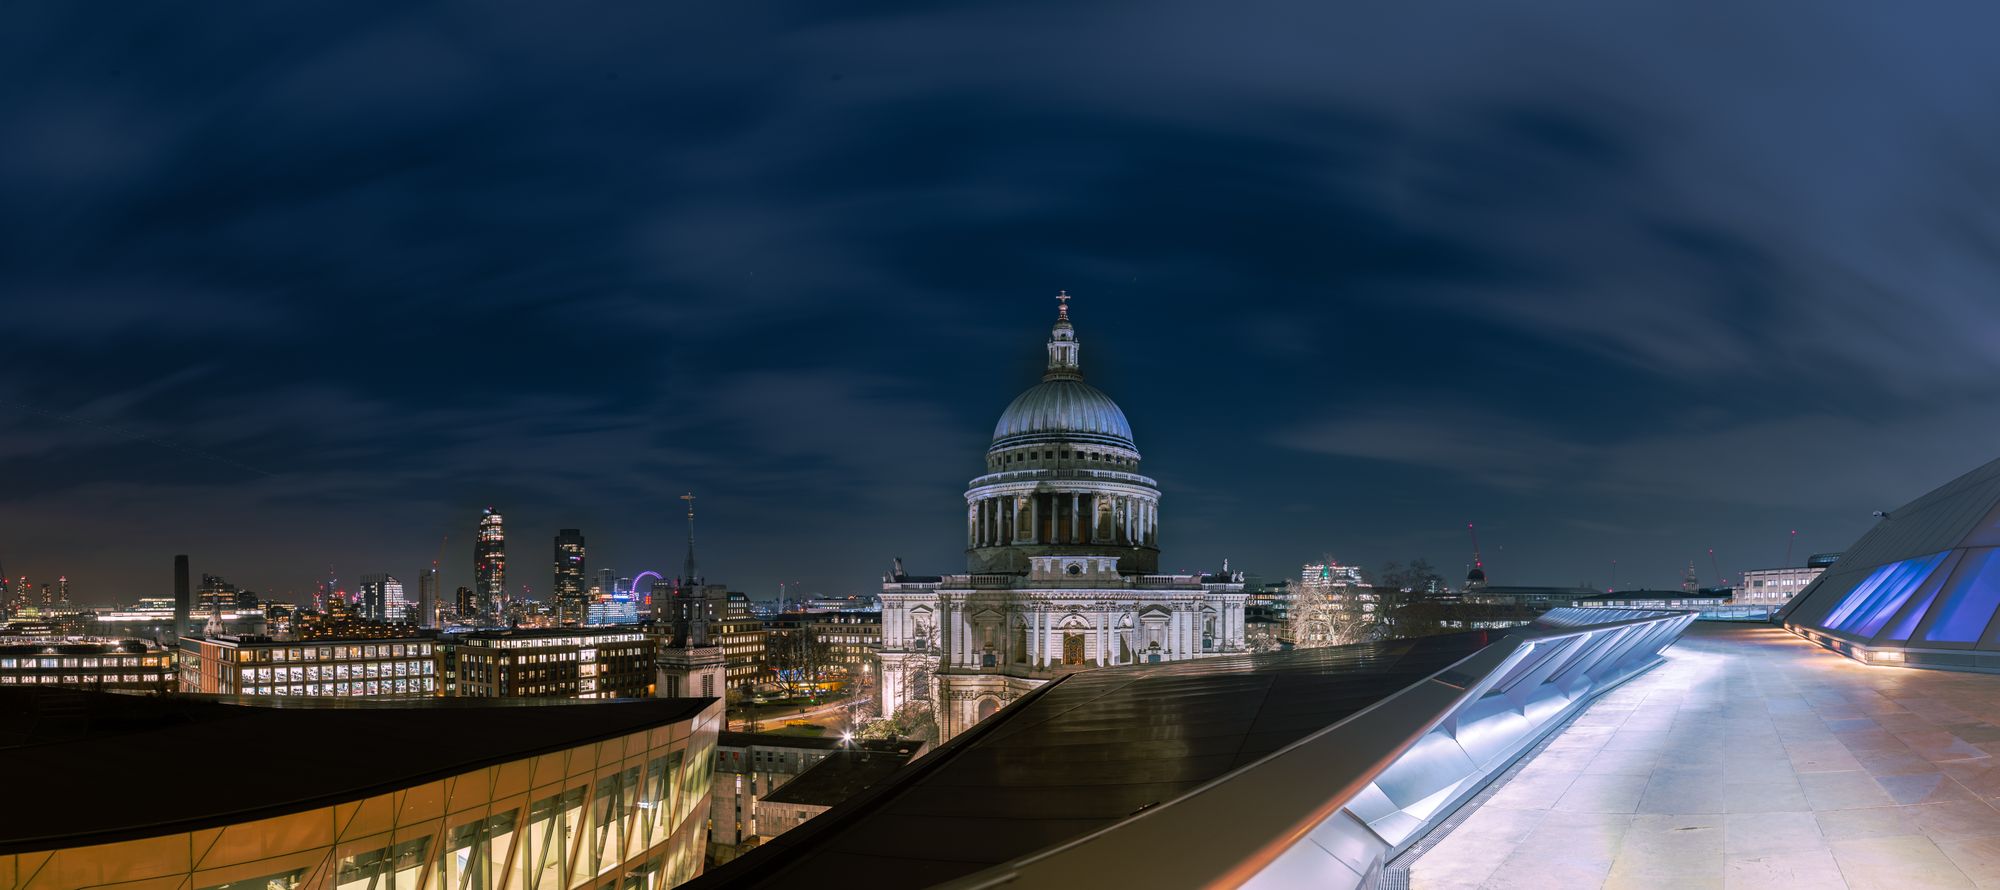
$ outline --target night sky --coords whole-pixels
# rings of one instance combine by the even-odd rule
[[[824,18],[838,4],[688,3],[500,4],[5,5],[0,25],[0,568],[41,582],[65,572],[88,603],[168,593],[173,553],[247,587],[304,598],[317,578],[387,570],[412,582],[448,534],[446,585],[466,585],[477,512],[497,504],[510,522],[510,588],[546,592],[555,529],[583,528],[594,569],[671,569],[682,548],[681,491],[696,491],[706,574],[764,599],[786,580],[823,592],[867,592],[898,555],[917,573],[962,570],[963,494],[1006,402],[1037,380],[1057,289],[1070,291],[1087,378],[1121,402],[1163,495],[1163,569],[1231,566],[1278,577],[1323,554],[1370,567],[1420,556],[1461,575],[1477,520],[1494,584],[1609,584],[1671,586],[1691,559],[1704,577],[1781,563],[1792,528],[1804,553],[1847,546],[1871,518],[2000,453],[2000,63],[2000,7],[1830,3],[908,3]]]

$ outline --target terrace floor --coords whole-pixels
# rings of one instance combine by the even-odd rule
[[[2000,885],[2000,676],[1862,665],[1818,648],[1773,626],[1697,623],[1666,654],[1665,663],[1607,694],[1493,788],[1449,835],[1409,863],[1412,888],[1751,887],[1962,888]]]

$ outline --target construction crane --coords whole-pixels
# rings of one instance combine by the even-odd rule
[[[1796,541],[1797,531],[1795,528],[1790,533],[1788,540],[1786,556],[1783,565],[1787,567],[1792,567],[1792,562],[1793,548]]]
[[[1708,553],[1711,558],[1712,569],[1715,571],[1719,586],[1729,587],[1727,580],[1720,571],[1714,548],[1709,548]]]

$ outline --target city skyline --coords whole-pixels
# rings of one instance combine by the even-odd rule
[[[599,561],[624,575],[677,565],[680,491],[703,493],[705,565],[762,599],[786,581],[827,593],[865,592],[896,557],[919,573],[962,561],[953,511],[993,417],[1040,358],[1018,347],[1059,289],[1072,293],[1103,383],[1135,417],[1161,488],[1171,571],[1238,565],[1274,577],[1327,552],[1368,569],[1421,556],[1452,577],[1472,558],[1463,526],[1477,521],[1493,583],[1610,584],[1674,588],[1691,558],[1703,577],[1779,565],[1784,553],[1842,549],[1896,502],[1981,464],[1999,433],[1990,336],[2000,329],[1982,194],[1994,183],[1983,125],[1946,111],[1996,70],[1975,23],[1951,28],[1869,9],[1828,10],[1805,25],[1777,6],[1738,9],[1726,36],[1672,3],[1619,12],[1575,2],[1532,12],[1459,4],[1449,34],[1415,11],[1306,8],[1261,20],[1197,6],[1163,6],[1142,30],[1097,4],[1006,28],[978,9],[910,10],[799,25],[777,41],[753,10],[624,10],[615,18],[579,17],[441,7],[394,17],[332,4],[287,18],[101,17],[59,6],[10,8],[8,33],[37,35],[0,61],[11,87],[0,117],[18,149],[0,158],[7,310],[15,371],[0,388],[0,565],[39,584],[65,574],[80,602],[169,594],[172,554],[243,586],[304,601],[327,565],[415,580],[446,536],[445,593],[470,583],[468,553],[479,507],[507,510],[519,583],[547,592],[540,550],[561,528],[583,528]]]

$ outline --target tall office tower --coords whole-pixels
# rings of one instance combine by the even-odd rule
[[[174,560],[174,635],[176,639],[187,634],[191,613],[192,599],[189,570],[189,560],[187,555],[177,555]]]
[[[553,598],[559,625],[574,626],[585,623],[587,604],[585,595],[586,559],[585,539],[579,529],[562,529],[554,538],[553,574]]]
[[[441,591],[440,586],[441,578],[438,565],[434,562],[432,567],[419,578],[417,607],[418,611],[418,626],[429,627],[437,626]]]
[[[498,614],[505,594],[505,538],[502,516],[495,508],[488,507],[482,513],[475,542],[474,567],[475,611],[482,617]]]
[[[4,570],[0,570],[0,619],[4,619],[12,616],[18,606],[11,597],[12,587],[5,575]]]
[[[454,611],[458,620],[463,621],[471,620],[477,611],[475,594],[472,589],[465,587],[460,587],[456,589],[454,601]]]
[[[383,582],[383,598],[385,610],[385,620],[395,622],[412,622],[412,604],[409,600],[403,583],[393,575],[387,575]]]
[[[597,585],[599,593],[604,595],[620,592],[613,571],[607,568],[599,569]]]
[[[407,602],[403,585],[400,580],[387,573],[374,573],[361,576],[360,586],[361,616],[372,621],[401,622],[409,619]]]
[[[45,583],[40,586],[41,598],[41,602],[44,610],[49,610],[54,606],[54,602],[51,585]]]
[[[66,605],[70,603],[69,586],[66,576],[59,576],[58,582],[57,601]]]

